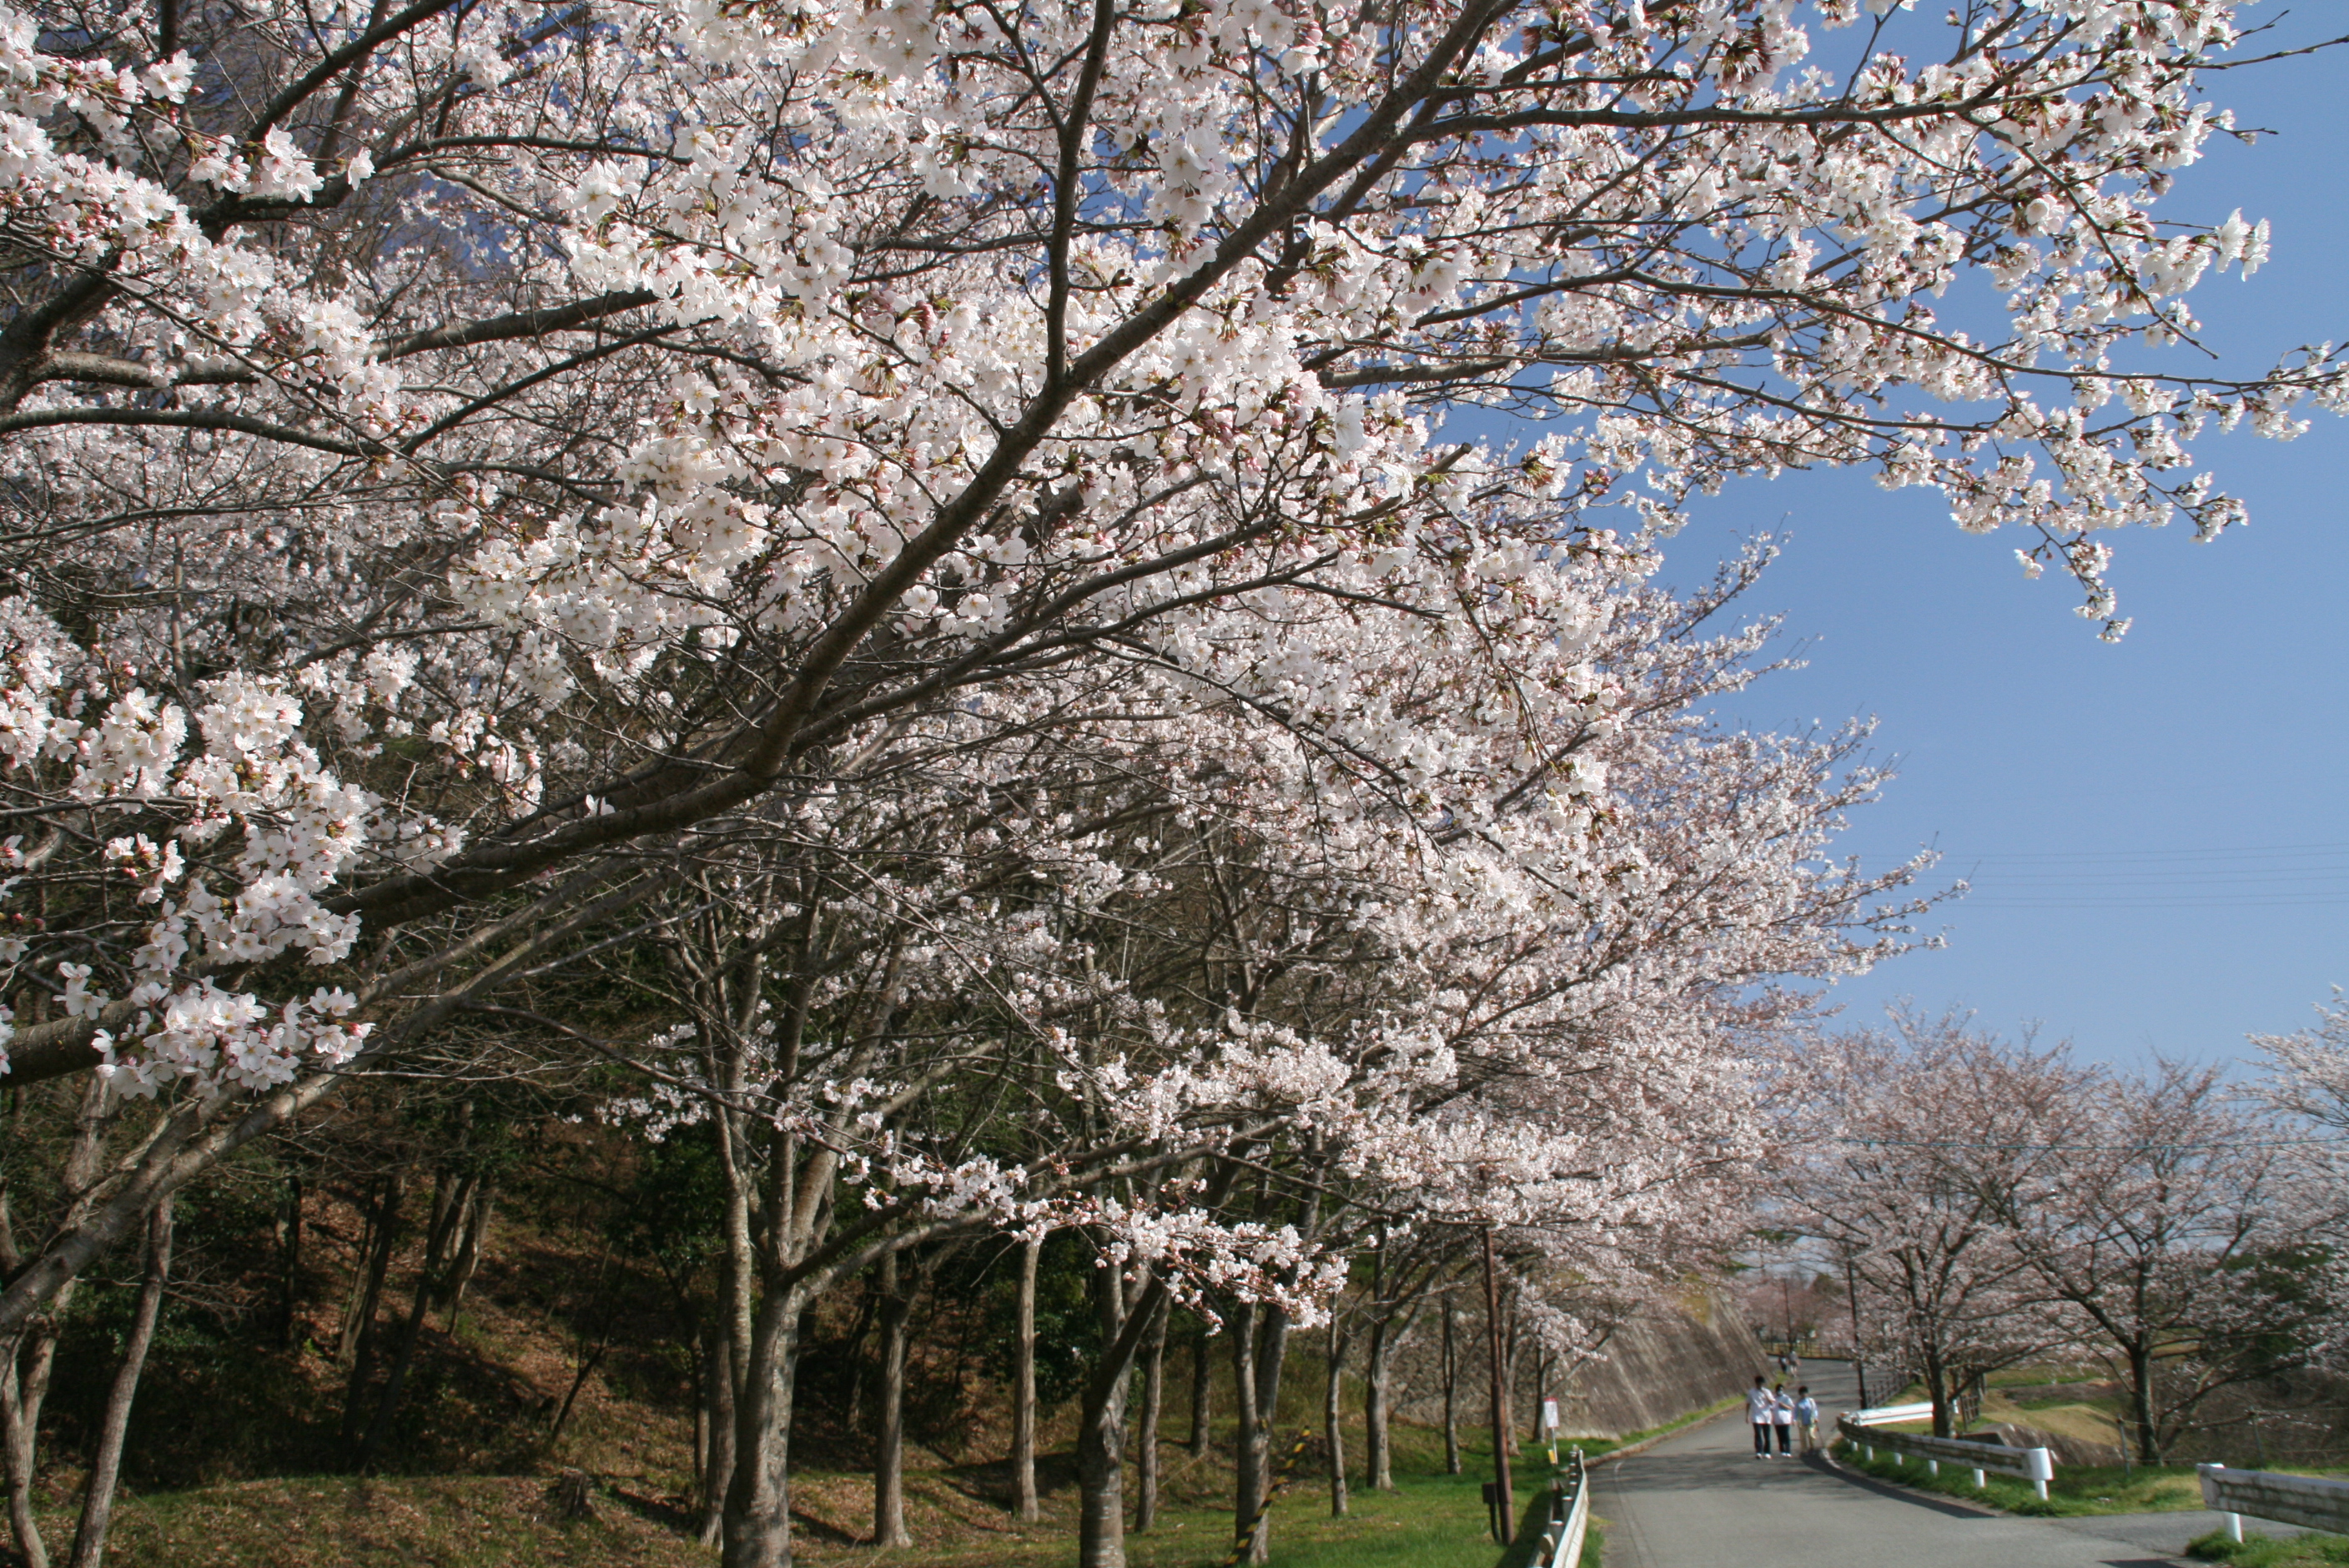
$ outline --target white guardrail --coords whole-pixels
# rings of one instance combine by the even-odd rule
[[[2044,1448],[2019,1449],[1999,1444],[1891,1431],[1857,1419],[1848,1412],[1838,1418],[1837,1427],[1842,1438],[1862,1449],[1872,1462],[1879,1447],[1902,1457],[1924,1460],[1930,1474],[1938,1475],[1940,1463],[1946,1461],[1971,1470],[1976,1488],[1985,1485],[1985,1470],[2031,1480],[2037,1497],[2046,1499],[2054,1468],[2049,1451]]]
[[[1588,1480],[1579,1448],[1573,1450],[1565,1474],[1553,1480],[1548,1522],[1545,1527],[1543,1550],[1538,1560],[1543,1568],[1578,1568],[1589,1519]]]
[[[1846,1418],[1856,1425],[1866,1426],[1902,1422],[1930,1418],[1933,1408],[1930,1400],[1913,1403],[1873,1408],[1846,1413]]]
[[[2228,1538],[2239,1542],[2243,1539],[2240,1521],[2242,1515],[2338,1534],[2349,1534],[2349,1483],[2206,1463],[2197,1467],[2206,1507],[2226,1513]]]

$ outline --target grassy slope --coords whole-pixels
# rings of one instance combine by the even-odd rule
[[[304,1568],[325,1562],[370,1568],[513,1568],[623,1563],[654,1568],[702,1568],[716,1557],[692,1542],[670,1502],[616,1482],[603,1487],[590,1520],[562,1521],[542,1477],[305,1478],[226,1483],[123,1500],[108,1556],[116,1568]],[[1445,1476],[1433,1433],[1399,1429],[1395,1492],[1354,1491],[1347,1518],[1330,1518],[1326,1477],[1308,1467],[1281,1491],[1271,1513],[1275,1563],[1298,1568],[1494,1568],[1496,1552],[1487,1534],[1479,1486],[1490,1469],[1486,1452],[1466,1451],[1464,1475]],[[909,1476],[908,1516],[917,1544],[897,1560],[928,1568],[1052,1568],[1073,1559],[1074,1493],[1066,1483],[1049,1487],[1042,1521],[1021,1527],[984,1497],[968,1471],[917,1467]],[[1157,1530],[1127,1540],[1133,1568],[1202,1568],[1221,1561],[1229,1544],[1228,1465],[1190,1468],[1187,1455],[1170,1447],[1165,1499]],[[872,1560],[863,1544],[870,1505],[869,1476],[814,1472],[795,1476],[796,1556],[812,1563]],[[1546,1483],[1547,1467],[1530,1449],[1520,1461],[1519,1495]],[[62,1513],[52,1517],[52,1542],[71,1528]]]
[[[706,1568],[716,1556],[694,1543],[670,1501],[605,1478],[589,1520],[562,1520],[543,1476],[303,1478],[233,1482],[123,1499],[108,1555],[116,1568],[302,1568],[325,1562],[361,1568],[552,1568],[555,1565],[625,1563],[650,1568]],[[1331,1518],[1327,1477],[1309,1460],[1279,1493],[1272,1511],[1273,1562],[1284,1568],[1522,1568],[1525,1549],[1501,1554],[1487,1535],[1480,1485],[1490,1473],[1489,1449],[1464,1445],[1464,1474],[1444,1474],[1438,1434],[1420,1428],[1398,1427],[1394,1492],[1353,1490],[1347,1517]],[[908,1475],[908,1519],[917,1544],[895,1560],[925,1568],[1057,1568],[1072,1561],[1075,1496],[1063,1465],[1049,1470],[1043,1520],[1022,1527],[988,1499],[981,1467],[915,1466]],[[1205,1568],[1221,1562],[1230,1543],[1229,1465],[1197,1462],[1170,1444],[1161,1519],[1154,1532],[1127,1538],[1133,1568]],[[871,1479],[864,1474],[818,1471],[795,1475],[796,1556],[811,1563],[864,1562]],[[1517,1497],[1534,1522],[1550,1472],[1542,1450],[1528,1447],[1516,1463]],[[1595,1529],[1582,1568],[1599,1568],[1601,1551]],[[62,1511],[51,1517],[53,1544],[70,1531]]]

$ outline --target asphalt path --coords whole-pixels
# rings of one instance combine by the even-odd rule
[[[2052,1520],[1995,1514],[1832,1467],[1820,1459],[1754,1459],[1742,1408],[1643,1452],[1596,1468],[1593,1506],[1605,1529],[1608,1568],[2167,1568],[2182,1562],[2186,1542],[2220,1526],[2221,1515],[2199,1511]],[[1857,1405],[1856,1382],[1846,1364],[1813,1362],[1800,1375],[1822,1403],[1822,1436],[1832,1431],[1835,1414]]]

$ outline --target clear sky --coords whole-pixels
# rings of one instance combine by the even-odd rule
[[[2135,629],[2116,646],[2097,641],[2069,579],[2024,580],[2012,555],[2021,539],[1962,535],[1930,491],[1884,492],[1864,475],[1798,475],[1725,490],[1667,546],[1670,578],[1694,582],[1744,534],[1785,533],[1785,552],[1748,603],[1783,614],[1807,667],[1766,680],[1725,711],[1742,723],[1777,728],[1874,715],[1878,754],[1900,769],[1885,801],[1857,817],[1846,846],[1877,865],[1930,845],[1975,890],[1935,917],[1949,947],[1909,955],[1838,990],[1850,1016],[1873,1022],[1889,998],[1970,1008],[2001,1029],[2033,1021],[2092,1057],[2134,1064],[2153,1051],[2212,1059],[2244,1054],[2244,1034],[2299,1029],[2333,985],[2349,985],[2349,421],[2316,413],[2310,433],[2291,443],[2207,436],[2194,449],[2251,509],[2251,526],[2199,546],[2187,525],[2117,536],[2114,583]],[[2274,135],[2248,149],[2222,141],[2181,176],[2162,213],[2217,222],[2237,208],[2273,224],[2273,259],[2251,281],[2211,278],[2192,297],[2223,374],[2253,374],[2301,342],[2349,340],[2349,49],[2213,77],[2211,97]],[[2349,30],[2349,4],[2315,0],[2291,15],[2273,4],[2245,7],[2288,44]]]

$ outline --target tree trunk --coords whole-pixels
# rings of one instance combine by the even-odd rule
[[[904,1518],[904,1475],[903,1416],[907,1327],[912,1300],[903,1285],[899,1257],[894,1251],[880,1260],[878,1315],[881,1339],[874,1476],[874,1547],[902,1548],[913,1543]]]
[[[2133,1414],[2138,1427],[2137,1441],[2139,1461],[2147,1464],[2162,1463],[2162,1447],[2155,1422],[2152,1356],[2144,1346],[2131,1346],[2128,1350],[2131,1382],[2130,1397]]]
[[[5,1455],[11,1522],[26,1568],[49,1568],[48,1553],[34,1513],[33,1491],[37,1477],[39,1422],[52,1375],[62,1320],[76,1293],[78,1281],[69,1278],[57,1291],[47,1310],[0,1344],[0,1455]],[[105,1131],[110,1118],[107,1083],[94,1075],[81,1092],[74,1137],[61,1169],[67,1191],[87,1194],[92,1186]],[[86,1212],[79,1199],[67,1209],[66,1224]]]
[[[172,1239],[172,1200],[167,1195],[150,1214],[145,1271],[120,1364],[103,1408],[97,1450],[89,1470],[69,1568],[98,1568],[102,1560],[129,1417],[160,1308],[171,1260]]]
[[[1925,1378],[1931,1408],[1932,1436],[1944,1439],[1951,1437],[1954,1431],[1949,1394],[1942,1359],[1937,1347],[1929,1343],[1925,1348]]]
[[[1342,1433],[1342,1381],[1345,1343],[1334,1311],[1327,1331],[1323,1408],[1331,1516],[1344,1518],[1350,1510]]]
[[[1136,1495],[1133,1531],[1145,1533],[1154,1526],[1161,1475],[1159,1439],[1164,1389],[1164,1352],[1171,1302],[1162,1301],[1145,1337],[1142,1359],[1143,1390],[1136,1436]]]
[[[352,1370],[347,1386],[341,1436],[346,1448],[357,1442],[362,1428],[364,1393],[372,1377],[378,1336],[377,1322],[383,1289],[398,1239],[404,1184],[403,1173],[396,1171],[386,1178],[378,1194],[373,1246],[358,1295],[342,1326],[340,1355]]]
[[[1022,1522],[1034,1522],[1040,1516],[1036,1473],[1037,1402],[1035,1375],[1036,1336],[1035,1315],[1041,1237],[1030,1237],[1023,1243],[1017,1300],[1013,1403],[1012,1489],[1014,1515]]]
[[[1274,1481],[1272,1439],[1288,1323],[1286,1313],[1278,1306],[1252,1305],[1243,1309],[1235,1330],[1236,1384],[1241,1387],[1239,1431],[1236,1440],[1236,1544],[1247,1535],[1246,1563],[1261,1564],[1269,1559],[1269,1524],[1267,1508]]]
[[[287,1174],[286,1193],[276,1232],[279,1247],[276,1315],[279,1349],[290,1350],[295,1347],[300,1274],[304,1236],[304,1183],[299,1171]]]
[[[1204,1459],[1208,1452],[1210,1442],[1211,1387],[1212,1364],[1210,1350],[1211,1329],[1203,1319],[1192,1344],[1190,1429],[1187,1451],[1195,1459]]]
[[[1234,1457],[1235,1482],[1234,1542],[1254,1542],[1250,1525],[1257,1516],[1267,1484],[1262,1470],[1264,1451],[1257,1440],[1257,1321],[1263,1309],[1253,1303],[1243,1303],[1227,1320],[1227,1332],[1232,1343],[1233,1377],[1236,1397]]]
[[[470,1204],[474,1178],[469,1177],[455,1184],[453,1191],[436,1203],[437,1222],[428,1234],[424,1255],[419,1264],[409,1310],[385,1385],[355,1456],[355,1469],[363,1474],[372,1467],[387,1437],[419,1345],[426,1316],[442,1279],[442,1272],[458,1222]],[[355,1373],[354,1401],[358,1387]]]
[[[453,1334],[463,1300],[483,1255],[487,1230],[494,1214],[495,1189],[492,1181],[484,1177],[476,1182],[471,1203],[466,1214],[456,1255],[444,1292],[447,1331]]]
[[[1123,1270],[1109,1266],[1095,1271],[1095,1305],[1101,1326],[1102,1357],[1087,1383],[1081,1405],[1077,1447],[1080,1511],[1079,1568],[1124,1568],[1123,1454],[1132,1368],[1140,1348],[1141,1335],[1130,1314],[1136,1309],[1154,1313],[1160,1297],[1154,1287],[1142,1304],[1128,1304]]]
[[[1463,1466],[1457,1428],[1457,1379],[1458,1365],[1453,1311],[1448,1302],[1440,1304],[1442,1314],[1442,1386],[1443,1431],[1446,1473],[1455,1475],[1462,1473]]]
[[[1367,1483],[1374,1491],[1394,1491],[1392,1470],[1390,1380],[1393,1337],[1392,1321],[1381,1317],[1371,1325],[1366,1349],[1365,1432],[1365,1460]]]
[[[791,1562],[788,1457],[803,1297],[794,1288],[771,1291],[756,1310],[744,1358],[745,1374],[737,1399],[733,1471],[725,1501],[720,1563],[723,1568],[788,1568]]]
[[[1502,1362],[1501,1315],[1492,1232],[1489,1226],[1483,1232],[1483,1259],[1485,1292],[1490,1412],[1494,1449],[1496,1537],[1504,1546],[1512,1542],[1515,1526],[1510,1463],[1511,1426],[1507,1410],[1506,1379]]]
[[[702,1468],[698,1478],[702,1515],[698,1534],[700,1545],[717,1546],[721,1535],[724,1501],[731,1475],[734,1447],[734,1382],[729,1338],[720,1324],[713,1320],[703,1330],[701,1418],[708,1434]]]

